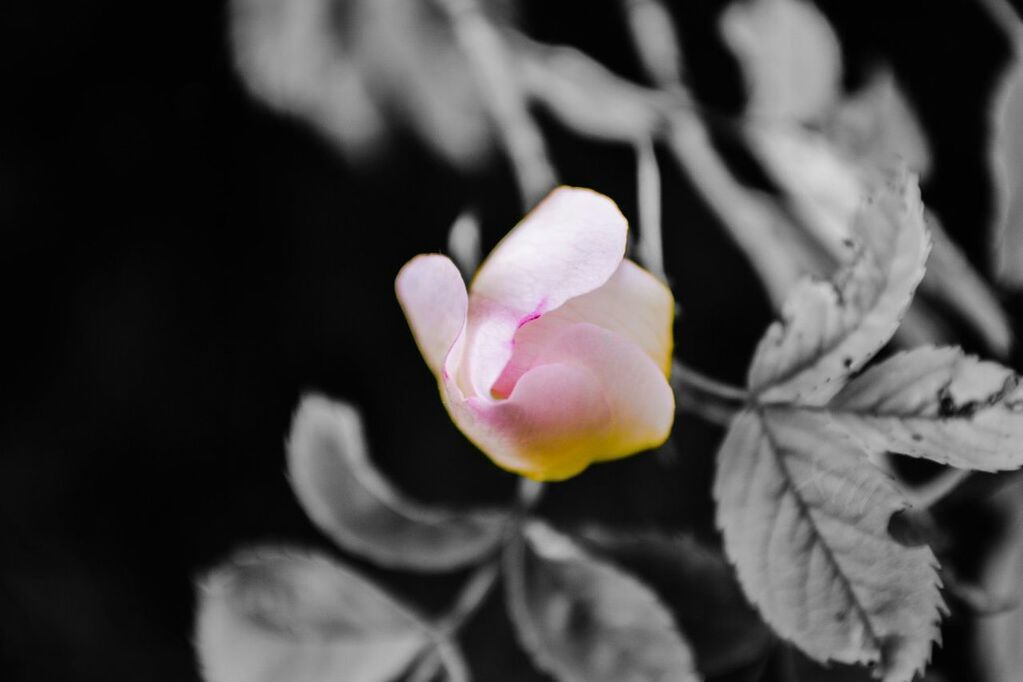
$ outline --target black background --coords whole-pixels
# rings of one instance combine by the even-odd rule
[[[193,578],[242,544],[276,540],[329,547],[296,505],[283,474],[283,443],[298,396],[311,389],[352,400],[363,410],[374,455],[402,487],[420,498],[461,504],[508,499],[515,482],[470,447],[448,421],[393,296],[393,276],[411,255],[443,249],[451,220],[470,202],[482,209],[488,249],[521,212],[510,173],[501,163],[470,177],[446,168],[413,139],[402,138],[375,167],[352,166],[303,124],[272,113],[249,98],[233,71],[226,39],[227,9],[217,2],[81,2],[7,2],[0,6],[0,594],[0,677],[6,680],[196,680],[192,650]],[[846,43],[851,86],[878,57],[891,60],[931,134],[936,168],[924,196],[978,265],[986,266],[985,218],[989,205],[983,146],[989,92],[1008,46],[976,1],[900,1],[822,2]],[[683,313],[675,330],[679,354],[689,365],[736,383],[771,312],[751,270],[668,158],[663,160],[667,264]],[[650,456],[602,465],[550,491],[543,508],[554,517],[582,516],[710,531],[709,475],[719,430],[687,417],[676,424],[677,457],[666,470]],[[526,2],[527,28],[539,39],[576,44],[624,75],[640,78],[615,2]],[[727,116],[743,106],[736,65],[717,39],[718,1],[676,2],[692,85],[705,103]],[[599,189],[616,199],[630,218],[635,217],[634,162],[630,148],[595,144],[544,121],[563,182]],[[466,644],[480,680],[533,679],[495,605],[471,628]],[[397,588],[429,608],[442,606],[455,581],[390,575]],[[954,618],[938,663],[954,678],[969,668]]]

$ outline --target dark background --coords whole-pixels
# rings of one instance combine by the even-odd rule
[[[401,487],[422,499],[462,504],[508,499],[515,481],[473,450],[448,421],[393,296],[393,276],[411,255],[443,249],[452,218],[468,203],[482,208],[487,249],[520,215],[510,170],[500,163],[471,177],[448,169],[414,139],[402,137],[376,166],[352,166],[305,125],[270,112],[247,95],[233,71],[226,36],[226,7],[215,2],[80,2],[8,2],[0,5],[0,531],[0,677],[5,680],[197,680],[192,651],[193,579],[242,544],[270,540],[329,546],[304,517],[283,478],[283,443],[298,396],[311,389],[354,401],[364,412],[373,452]],[[983,145],[990,88],[1008,47],[977,1],[886,1],[822,2],[843,38],[852,86],[874,59],[890,59],[931,134],[935,169],[924,196],[979,267],[986,266],[985,219],[989,204]],[[683,312],[675,332],[681,358],[709,374],[737,383],[771,312],[751,270],[669,159],[662,158],[667,267]],[[600,466],[550,491],[542,509],[555,518],[584,517],[688,529],[712,539],[708,480],[719,429],[682,417],[676,425],[676,457],[665,466],[651,455]],[[642,80],[614,2],[525,2],[526,27],[538,39],[575,44],[626,76]],[[719,41],[715,18],[723,3],[691,0],[677,7],[691,84],[706,104],[727,117],[741,110],[743,96],[736,65]],[[544,122],[562,181],[606,192],[635,218],[634,161],[630,148],[592,143]],[[497,607],[491,604],[464,642],[480,680],[533,679]],[[432,609],[443,606],[454,580],[389,576],[398,589]],[[938,664],[953,680],[969,674],[960,621],[953,617]],[[1019,321],[1020,301],[1006,299]]]

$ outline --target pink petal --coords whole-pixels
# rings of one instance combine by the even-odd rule
[[[591,190],[563,187],[553,191],[502,240],[482,265],[471,285],[472,300],[467,345],[474,349],[469,358],[469,378],[476,394],[485,398],[512,355],[512,336],[522,324],[575,298],[603,286],[617,270],[623,258],[626,244],[627,223],[612,200]]]
[[[457,268],[451,260],[441,254],[418,255],[403,266],[397,277],[395,285],[397,296],[421,352],[432,372],[438,374],[446,356],[462,332],[467,317],[468,299],[465,285]]]
[[[612,200],[591,190],[563,187],[555,190],[525,217],[495,248],[481,266],[471,285],[472,293],[489,299],[519,312],[527,313],[540,308],[550,310],[570,299],[598,288],[610,278],[623,258],[626,244],[627,222]]]
[[[475,397],[461,403],[451,391],[447,397],[448,408],[458,427],[499,465],[533,478],[549,480],[571,477],[592,462],[617,458],[660,445],[668,436],[674,416],[674,397],[661,369],[635,343],[601,327],[584,323],[565,327],[539,349],[530,366],[522,375],[506,400],[493,402]]]
[[[670,290],[654,276],[631,261],[624,260],[609,281],[598,289],[568,301],[561,307],[527,323],[518,330],[514,337],[514,352],[498,379],[493,385],[493,393],[499,397],[508,396],[520,376],[531,367],[544,344],[568,326],[583,322],[591,323],[614,332],[636,343],[667,376],[670,372],[673,343],[672,331],[675,303]]]
[[[538,480],[559,480],[573,476],[588,466],[605,438],[610,417],[609,409],[603,398],[599,381],[583,367],[554,363],[537,367],[520,381],[512,398],[508,400],[495,402],[475,397],[462,401],[446,401],[450,414],[463,433],[499,466]]]

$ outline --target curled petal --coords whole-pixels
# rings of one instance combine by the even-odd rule
[[[655,277],[631,261],[625,259],[608,282],[600,288],[571,300],[559,308],[523,325],[514,336],[514,352],[493,387],[493,393],[499,397],[507,396],[523,372],[532,366],[544,345],[561,331],[575,323],[591,323],[614,332],[638,345],[666,375],[670,374],[673,340],[674,299],[669,289]]]
[[[471,286],[474,295],[488,299],[522,314],[537,313],[557,308],[570,299],[594,290],[607,282],[622,261],[626,247],[627,222],[612,200],[591,190],[563,187],[555,190],[519,223],[495,248],[480,268]]]
[[[474,397],[448,406],[453,418],[466,435],[499,466],[537,480],[559,480],[573,476],[587,467],[607,436],[610,410],[603,397],[599,380],[585,368],[557,363],[536,367],[519,382],[509,399],[495,402]]]
[[[417,255],[401,269],[396,280],[396,293],[423,357],[432,371],[438,374],[447,354],[463,330],[467,316],[468,298],[465,285],[455,264],[447,257],[437,254]]]
[[[462,403],[453,390],[447,391],[447,406],[458,427],[499,465],[535,479],[555,480],[573,476],[594,461],[614,459],[662,444],[669,434],[674,414],[674,397],[662,371],[634,342],[597,325],[584,323],[567,326],[538,351],[511,390],[506,400],[490,401],[473,397]]]

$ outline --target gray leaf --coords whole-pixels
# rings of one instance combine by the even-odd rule
[[[871,368],[848,384],[828,405],[834,420],[869,450],[875,452],[892,451],[962,468],[992,471],[1023,467],[1023,394],[1018,377],[1013,371],[998,364],[966,355],[958,348],[924,347],[901,353]]]
[[[506,555],[506,580],[509,611],[521,642],[538,667],[562,682],[682,682],[698,680],[688,646],[679,633],[669,613],[652,591],[636,579],[587,553],[569,538],[538,522],[531,522],[524,528],[524,537],[511,545]]]
[[[891,481],[869,463],[855,444],[829,424],[827,415],[783,408],[745,411],[735,418],[719,451],[714,493],[718,506],[718,524],[723,531],[726,551],[734,563],[745,592],[774,630],[820,662],[875,663],[885,682],[908,682],[927,661],[942,605],[935,559],[928,547],[907,548],[892,540],[887,529],[891,515],[905,506]]]
[[[508,519],[506,512],[480,511],[459,513],[427,508],[406,498],[381,476],[370,461],[359,415],[350,405],[317,396],[306,396],[295,414],[288,444],[288,464],[292,487],[310,518],[343,548],[363,555],[384,566],[427,571],[442,571],[458,568],[476,561],[494,549],[501,539]]]
[[[905,171],[894,175],[869,201],[858,217],[853,230],[861,245],[858,257],[831,282],[805,280],[798,285],[783,308],[781,319],[770,327],[759,344],[749,370],[748,385],[761,402],[795,402],[808,405],[823,404],[841,389],[847,376],[859,369],[890,339],[905,312],[922,277],[930,243],[925,227],[923,209],[915,179]]]
[[[341,678],[351,682],[386,682],[404,670],[436,637],[421,619],[362,576],[323,555],[277,548],[244,551],[203,579],[199,584],[196,644],[204,678],[209,682],[333,682]]]

